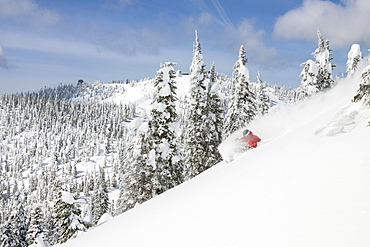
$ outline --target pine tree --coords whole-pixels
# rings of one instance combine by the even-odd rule
[[[91,197],[91,210],[93,217],[93,224],[97,224],[100,218],[103,214],[108,212],[109,206],[109,201],[108,192],[105,183],[103,168],[100,167],[100,173],[98,179],[99,180],[95,183],[95,187],[93,193]]]
[[[10,221],[13,234],[16,244],[13,246],[20,246],[18,247],[28,246],[26,239],[27,234],[27,230],[25,212],[23,205],[23,199],[19,193],[16,193],[15,196],[13,203],[12,210],[9,220]]]
[[[317,83],[317,79],[318,69],[316,63],[310,59],[300,65],[304,67],[301,72],[300,77],[302,78],[300,87],[298,89],[298,99],[303,99],[318,92],[318,88],[316,87]]]
[[[266,84],[262,79],[261,75],[258,71],[257,80],[257,86],[256,101],[257,115],[264,115],[268,113],[270,107],[269,103],[269,99],[267,95],[266,88]]]
[[[61,192],[59,192],[58,197],[59,198],[56,202],[54,206],[54,217],[56,221],[56,228],[55,237],[57,237],[57,243],[64,243],[70,239],[76,236],[78,231],[84,231],[86,228],[83,223],[83,221],[80,217],[81,211],[77,208],[73,202],[69,201],[65,201],[63,197]],[[67,193],[69,192],[62,192]]]
[[[18,245],[16,244],[18,244],[15,236],[14,236],[12,227],[10,221],[7,221],[1,225],[0,228],[0,246],[3,247],[13,247]]]
[[[183,138],[184,144],[183,142],[184,147],[185,179],[190,179],[207,169],[206,154],[206,138],[207,138],[205,126],[206,93],[205,78],[205,67],[197,31],[196,34],[196,40],[194,46],[192,63],[190,67],[191,77],[189,96],[189,107],[187,111],[185,119]]]
[[[150,199],[154,196],[155,192],[153,186],[153,176],[154,172],[155,164],[152,163],[153,159],[153,152],[151,148],[152,138],[151,133],[148,124],[148,122],[144,122],[139,128],[136,136],[133,141],[134,144],[132,168],[134,180],[137,184],[135,186],[133,190],[136,202],[140,204]]]
[[[362,73],[361,76],[361,81],[357,93],[354,97],[353,101],[355,102],[364,101],[362,102],[366,105],[370,105],[370,58],[368,62],[369,63]]]
[[[332,58],[330,57],[331,55],[330,51],[331,52],[332,50],[330,49],[329,40],[324,40],[324,38],[320,32],[318,29],[317,33],[318,37],[318,47],[313,54],[316,60],[315,61],[316,64],[318,69],[317,77],[315,87],[316,85],[317,91],[323,91],[329,89],[333,86],[334,81],[332,78],[332,71],[335,66],[331,62]]]
[[[351,47],[350,51],[348,53],[348,59],[346,63],[346,69],[347,77],[352,77],[353,75],[356,71],[362,58],[362,54],[360,49],[360,45],[356,44],[353,44]]]
[[[157,72],[157,76],[154,83],[156,90],[152,104],[152,108],[149,119],[150,133],[152,133],[152,149],[155,153],[155,167],[153,181],[154,190],[156,194],[160,194],[182,182],[182,169],[179,148],[177,142],[176,132],[177,122],[176,103],[177,99],[176,97],[175,72],[172,66],[176,63],[168,62],[161,65],[161,69]]]
[[[30,217],[31,218],[27,233],[27,241],[30,245],[34,243],[35,243],[35,239],[41,234],[44,232],[43,213],[41,207],[39,205],[32,209]]]
[[[110,186],[114,188],[115,188],[119,185],[118,184],[116,176],[116,173],[114,173],[110,181],[111,181]]]
[[[255,96],[249,89],[249,71],[246,66],[247,60],[245,53],[244,46],[242,45],[239,51],[239,58],[233,67],[233,79],[232,77],[234,88],[230,97],[228,110],[225,118],[224,133],[224,137],[241,128],[245,126],[252,121],[256,114]]]
[[[216,78],[215,66],[216,65],[212,64],[210,72],[210,77],[207,89],[206,98],[205,121],[205,130],[207,134],[206,143],[206,153],[207,157],[206,162],[207,162],[206,166],[207,168],[211,167],[221,160],[221,155],[219,152],[218,147],[221,143],[222,139],[223,117],[224,113],[221,100],[219,94],[221,90],[220,86]]]
[[[19,193],[20,192],[16,192],[10,206],[11,206],[11,210],[10,214],[9,219],[4,222],[0,227],[0,246],[7,246],[11,247],[15,246],[24,247],[28,246],[26,239],[27,230],[25,212],[23,206],[23,199]]]
[[[127,157],[123,161],[121,170],[120,187],[120,194],[117,203],[117,214],[120,214],[134,207],[138,203],[142,203],[152,198],[154,193],[152,184],[153,174],[153,164],[151,164],[149,160],[151,139],[150,138],[148,123],[141,120],[142,123],[136,131],[136,135],[127,143],[126,150]]]

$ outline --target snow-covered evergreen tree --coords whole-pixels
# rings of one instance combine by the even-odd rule
[[[104,174],[104,170],[101,166],[100,169],[100,173],[98,177],[98,181],[95,183],[95,187],[93,193],[91,197],[91,210],[93,218],[93,224],[96,224],[104,213],[107,213],[109,208],[109,201],[108,192],[105,183]]]
[[[304,67],[301,72],[300,77],[302,78],[300,87],[298,89],[298,99],[303,99],[318,92],[318,88],[316,87],[317,83],[317,81],[318,69],[316,63],[312,60],[310,59],[300,65]]]
[[[360,49],[360,45],[358,44],[352,44],[350,51],[348,53],[348,59],[346,63],[346,69],[347,77],[352,77],[353,75],[356,71],[362,58],[362,54]]]
[[[364,70],[361,75],[361,81],[357,93],[354,97],[353,101],[355,102],[364,101],[362,102],[366,105],[370,105],[370,59],[369,59],[367,67]]]
[[[221,155],[219,152],[218,147],[222,141],[223,116],[224,114],[221,99],[219,95],[221,91],[221,88],[216,78],[215,65],[211,64],[210,77],[207,90],[206,98],[205,121],[205,130],[207,134],[206,142],[207,168],[211,167],[221,160]]]
[[[318,39],[318,47],[313,54],[315,58],[315,62],[317,66],[318,69],[316,83],[315,85],[318,91],[321,91],[329,89],[333,86],[334,81],[332,78],[332,71],[335,66],[331,62],[332,58],[331,57],[331,51],[329,43],[329,40],[325,40],[319,30],[317,31]]]
[[[207,137],[205,127],[205,119],[206,97],[205,74],[205,67],[197,31],[196,34],[196,38],[194,46],[192,62],[190,68],[191,76],[189,96],[189,107],[185,116],[186,121],[184,125],[183,142],[184,147],[185,179],[190,179],[207,169],[206,158],[206,147],[205,142]]]
[[[116,188],[118,186],[117,177],[116,179],[116,174],[114,173],[110,181],[111,181],[110,184],[111,187]]]
[[[270,108],[269,98],[268,98],[266,90],[266,82],[263,81],[260,73],[258,71],[257,80],[256,100],[256,105],[257,115],[263,115],[267,114]]]
[[[25,211],[23,205],[24,204],[23,199],[19,193],[20,192],[17,192],[13,201],[12,211],[9,220],[10,221],[14,239],[16,244],[14,246],[24,247],[28,246],[28,244],[26,240],[27,235],[27,231],[26,220]]]
[[[64,243],[77,235],[78,231],[82,231],[87,230],[85,226],[82,219],[80,217],[80,213],[81,213],[80,209],[75,206],[72,194],[65,192],[60,192],[58,196],[60,198],[55,202],[54,209],[54,216],[56,223],[56,232],[55,236],[57,237],[57,243]]]
[[[156,90],[151,107],[152,107],[149,119],[149,124],[152,135],[152,149],[155,153],[155,159],[150,161],[153,162],[155,167],[153,179],[154,193],[159,194],[181,183],[183,170],[176,133],[178,120],[176,110],[176,97],[175,72],[173,66],[176,63],[168,62],[161,65],[161,69],[157,73],[154,83]]]
[[[12,227],[10,221],[7,221],[1,225],[0,226],[0,246],[3,247],[12,247],[17,246],[18,243],[17,242],[16,236],[14,236]]]
[[[126,151],[128,156],[124,161],[122,168],[120,182],[120,194],[117,203],[117,213],[120,214],[134,207],[138,203],[142,203],[152,198],[154,193],[152,180],[153,178],[153,164],[150,163],[152,153],[151,152],[151,137],[149,130],[148,122],[144,121],[141,119],[137,119],[136,124],[140,127],[134,126],[136,134],[127,145]]]
[[[45,231],[44,226],[43,211],[42,213],[41,205],[40,207],[39,205],[32,209],[30,217],[30,222],[27,233],[27,241],[30,245],[35,243],[36,238],[40,235]]]
[[[234,87],[230,96],[228,110],[225,118],[224,133],[224,137],[241,128],[246,126],[250,122],[252,121],[256,114],[255,96],[249,89],[249,71],[246,66],[247,62],[244,46],[242,45],[239,51],[239,58],[234,65],[233,68],[234,69],[232,78]]]

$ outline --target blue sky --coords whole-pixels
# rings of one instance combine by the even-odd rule
[[[45,86],[52,86],[62,83],[75,83],[80,78],[90,82],[98,80],[105,82],[112,80],[139,79],[155,76],[161,62],[172,61],[177,63],[176,69],[188,71],[191,62],[194,37],[194,29],[198,30],[204,59],[208,69],[213,61],[217,71],[231,75],[233,65],[237,59],[240,45],[245,45],[248,58],[251,80],[255,80],[258,70],[267,83],[282,85],[292,88],[299,86],[300,64],[310,58],[317,45],[316,29],[320,29],[321,33],[330,40],[333,51],[333,62],[338,66],[334,73],[339,74],[344,73],[347,53],[354,42],[360,44],[363,54],[367,56],[367,49],[370,45],[370,0],[333,0],[329,1],[315,0],[180,0],[176,1],[162,0],[53,0],[0,0],[0,93],[40,89]]]

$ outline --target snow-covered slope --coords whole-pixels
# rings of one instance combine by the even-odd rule
[[[370,109],[358,104],[349,104],[358,87],[354,81],[342,80],[338,86],[329,93],[317,96],[298,105],[285,108],[270,115],[256,120],[248,128],[263,139],[259,148],[235,156],[235,160],[230,163],[222,162],[193,179],[85,233],[63,245],[68,247],[95,246],[241,246],[301,246],[358,246],[370,246],[370,127],[366,127],[370,119]],[[228,147],[232,146],[232,140],[241,133],[234,133],[220,148],[224,155],[231,154]]]

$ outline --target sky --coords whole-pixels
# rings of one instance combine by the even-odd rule
[[[292,88],[299,87],[300,80],[301,63],[313,58],[312,53],[317,47],[317,28],[331,43],[333,62],[337,67],[333,74],[343,75],[348,52],[353,43],[361,44],[362,55],[366,56],[370,44],[370,0],[333,0],[329,1],[315,0],[179,0],[175,1],[163,0],[158,1],[148,0],[66,0],[60,1],[38,0],[0,0],[0,93],[8,93],[22,91],[32,91],[62,83],[76,83],[79,78],[89,82],[119,80],[137,80],[155,76],[160,64],[169,61],[177,63],[175,69],[187,72],[191,63],[195,29],[198,33],[207,70],[214,61],[217,72],[231,76],[233,66],[237,59],[240,46],[244,44],[248,59],[248,65],[253,82],[260,71],[263,80],[270,84],[275,84]]]

